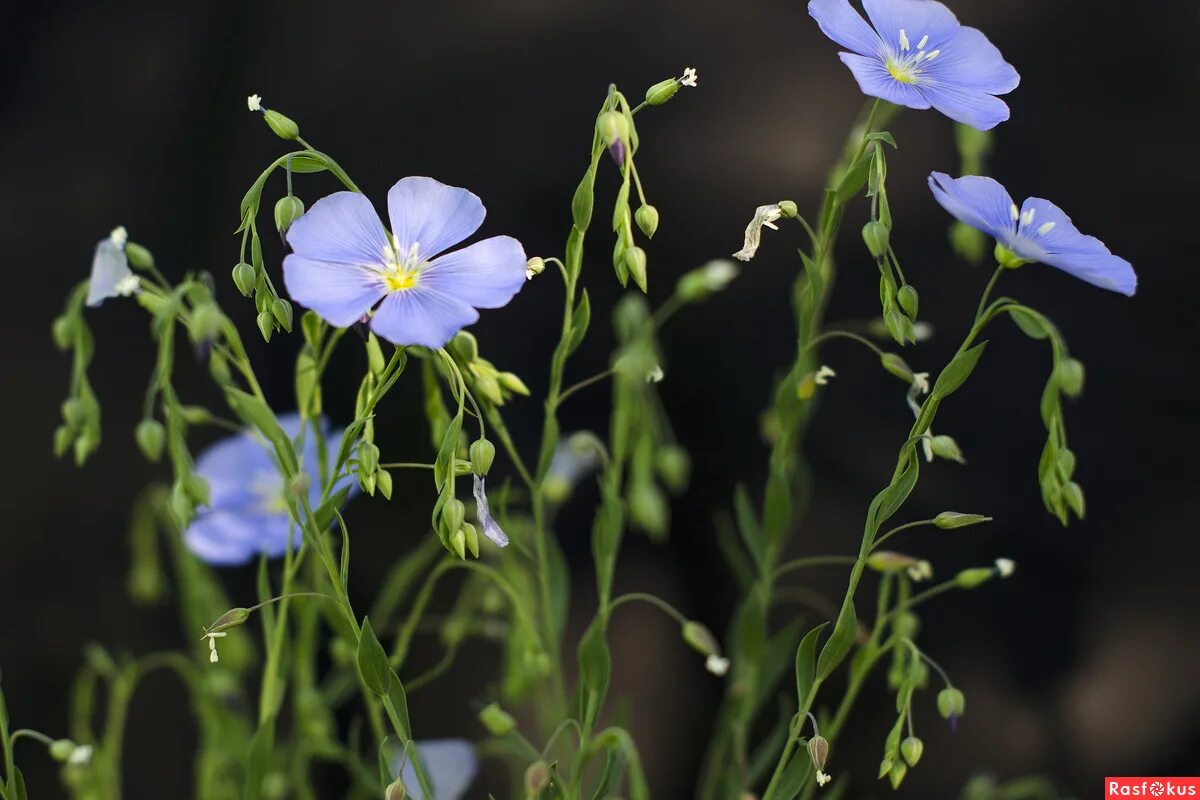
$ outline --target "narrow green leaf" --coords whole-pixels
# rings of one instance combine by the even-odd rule
[[[977,364],[987,344],[985,341],[965,351],[958,353],[942,371],[937,380],[932,390],[932,394],[940,399],[944,399],[960,387],[968,378]]]
[[[357,662],[360,674],[367,688],[379,697],[388,696],[392,682],[392,671],[385,651],[373,632],[368,618],[364,617],[357,650]]]
[[[798,703],[801,708],[808,708],[808,697],[816,680],[816,647],[820,634],[829,623],[824,622],[810,630],[801,641],[796,651],[795,664]]]
[[[817,660],[816,673],[816,680],[824,680],[835,670],[850,650],[855,640],[857,633],[857,619],[853,600],[848,598],[841,611],[835,624],[833,632],[822,648]]]
[[[570,333],[567,346],[567,355],[573,354],[583,341],[589,328],[591,315],[590,302],[588,293],[585,288],[582,293],[582,297],[573,314],[570,325]]]

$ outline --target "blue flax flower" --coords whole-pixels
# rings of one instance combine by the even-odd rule
[[[339,192],[321,199],[288,229],[287,239],[294,252],[284,259],[284,280],[291,297],[336,327],[348,327],[371,313],[370,326],[377,334],[398,345],[442,346],[460,329],[478,320],[477,308],[497,308],[506,305],[526,280],[526,257],[519,241],[507,236],[492,237],[451,253],[443,252],[473,234],[483,222],[486,210],[478,197],[465,189],[449,186],[427,177],[407,177],[397,182],[388,192],[388,208],[392,231],[389,235],[369,200],[359,193]]]
[[[437,800],[460,800],[476,776],[479,766],[473,745],[464,739],[441,739],[416,742],[414,746],[419,754],[426,769],[426,773]],[[414,756],[411,747],[399,776],[406,790],[406,796],[415,800],[427,800],[422,793],[411,761]],[[397,748],[392,760],[393,772],[397,771],[401,757]]]
[[[956,219],[993,237],[1002,250],[998,254],[1004,264],[1014,266],[1034,262],[1048,264],[1096,286],[1130,296],[1136,292],[1137,277],[1129,261],[1112,254],[1106,246],[1096,238],[1083,235],[1061,209],[1045,199],[1030,197],[1019,208],[1002,185],[988,177],[969,176],[953,179],[945,174],[934,172],[929,178],[929,185],[937,201]]]
[[[86,305],[90,307],[100,306],[106,299],[121,296],[129,296],[138,290],[139,280],[129,267],[125,248],[127,241],[127,234],[124,227],[118,227],[111,232],[110,236],[100,241],[96,246],[90,276]]]
[[[210,504],[197,510],[197,516],[185,532],[185,541],[189,549],[201,559],[213,565],[233,565],[246,563],[261,552],[272,558],[282,555],[288,546],[290,525],[283,478],[271,456],[270,446],[256,433],[248,431],[219,441],[203,452],[196,461],[195,472],[209,482]],[[309,499],[314,507],[321,501],[319,458],[315,439],[310,429],[305,439],[302,456],[302,469],[310,480]],[[303,426],[298,414],[280,416],[279,422],[287,434],[295,439]],[[342,432],[328,431],[326,438],[338,442]],[[336,456],[336,448],[330,448],[330,469]],[[293,536],[298,547],[301,535],[297,528]],[[353,479],[346,478],[339,488]]]
[[[981,31],[961,25],[950,10],[937,0],[864,0],[864,7],[871,21],[870,26],[846,0],[811,0],[807,8],[827,37],[851,51],[840,53],[841,60],[848,66],[865,94],[913,109],[935,109],[947,117],[980,130],[988,130],[1009,118],[1009,107],[994,95],[1005,94],[1018,87],[1019,75]]]

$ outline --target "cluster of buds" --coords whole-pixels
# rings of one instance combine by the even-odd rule
[[[514,396],[529,396],[530,391],[520,377],[511,372],[498,370],[491,362],[481,357],[479,353],[478,343],[474,335],[466,331],[460,331],[450,342],[449,349],[455,356],[460,365],[465,369],[464,373],[477,397],[498,407],[502,406]]]

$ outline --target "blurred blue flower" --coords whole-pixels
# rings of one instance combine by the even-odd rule
[[[284,280],[291,297],[337,327],[347,327],[374,311],[369,320],[373,331],[397,345],[441,346],[463,327],[478,320],[477,308],[497,308],[506,305],[526,281],[526,256],[520,243],[508,236],[491,237],[452,253],[438,255],[472,235],[482,223],[486,212],[480,198],[465,189],[449,186],[427,177],[407,177],[394,184],[387,197],[392,233],[390,237],[369,200],[359,193],[339,192],[321,199],[288,229],[287,239],[294,252],[284,259]]]
[[[864,7],[871,21],[870,26],[846,0],[811,0],[807,8],[826,36],[852,52],[839,54],[841,59],[849,67],[864,93],[911,109],[935,109],[947,117],[980,130],[987,130],[1010,118],[1008,106],[994,95],[1005,94],[1018,87],[1019,74],[979,30],[960,25],[953,13],[937,0],[864,0]]]
[[[133,294],[140,283],[129,267],[125,249],[127,234],[124,227],[118,227],[112,231],[110,235],[97,244],[93,259],[86,302],[87,306],[94,307],[101,305],[105,299]]]
[[[958,220],[991,236],[1019,262],[1048,264],[1096,286],[1133,297],[1137,287],[1137,277],[1129,261],[1112,254],[1106,246],[1096,238],[1083,235],[1060,208],[1042,198],[1027,198],[1020,209],[1002,185],[988,177],[969,176],[953,179],[946,174],[934,172],[929,178],[929,185],[937,201]]]
[[[283,477],[273,459],[268,445],[257,433],[248,431],[216,442],[197,458],[194,471],[209,483],[210,505],[197,509],[197,516],[185,532],[185,541],[189,549],[204,561],[216,565],[244,564],[262,552],[272,558],[282,555],[288,546],[290,524]],[[310,480],[309,499],[315,508],[321,499],[319,459],[315,439],[310,429],[304,441],[301,467]],[[298,414],[281,415],[279,421],[286,433],[295,440],[303,425]],[[339,441],[343,432],[326,430],[326,439]],[[329,450],[330,470],[336,457],[336,446]],[[299,545],[301,534],[298,528],[294,533],[295,545]],[[347,477],[336,488],[341,488],[354,480]],[[358,490],[354,482],[351,492]]]
[[[435,797],[428,800],[460,800],[476,776],[479,766],[473,745],[465,739],[442,739],[416,742],[415,746],[423,762]],[[425,800],[411,762],[413,755],[410,749],[402,770],[397,770],[402,757],[397,750],[392,757],[392,772],[399,771],[401,780],[406,790],[406,796],[415,800]]]

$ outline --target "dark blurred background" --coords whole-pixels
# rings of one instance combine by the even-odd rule
[[[477,192],[490,210],[483,232],[515,234],[532,254],[560,254],[569,224],[569,198],[586,162],[593,117],[611,80],[636,99],[649,84],[697,66],[701,85],[640,118],[639,168],[663,222],[649,250],[652,300],[662,300],[681,272],[736,249],[755,206],[789,197],[810,210],[861,102],[855,84],[798,0],[521,0],[426,3],[282,3],[10,3],[0,13],[7,44],[0,54],[0,237],[6,254],[3,315],[6,521],[0,567],[0,666],[14,724],[63,732],[70,682],[89,640],[137,653],[189,643],[171,608],[137,609],[125,593],[128,507],[140,488],[164,473],[140,459],[131,436],[153,360],[143,314],[129,302],[87,313],[99,341],[92,372],[104,410],[105,444],[83,471],[50,455],[70,364],[52,348],[48,328],[70,286],[87,276],[93,245],[118,223],[153,250],[167,275],[210,269],[234,318],[252,333],[252,311],[227,278],[237,258],[237,204],[249,183],[284,147],[244,105],[249,92],[298,120],[307,140],[335,156],[378,203],[398,177],[424,173]],[[1068,408],[1068,428],[1089,502],[1088,520],[1064,529],[1041,508],[1035,472],[1044,436],[1036,408],[1049,361],[1043,347],[1000,325],[976,378],[943,409],[936,429],[956,436],[970,463],[928,468],[904,516],[917,519],[948,508],[994,514],[997,522],[953,536],[914,532],[900,547],[931,559],[940,576],[1005,555],[1020,563],[1014,579],[930,605],[922,640],[971,699],[965,725],[951,737],[926,701],[916,716],[927,754],[900,794],[919,798],[952,798],[972,773],[1053,775],[1064,792],[1099,797],[1102,776],[1200,773],[1200,632],[1195,509],[1199,420],[1194,385],[1194,123],[1200,7],[1193,1],[957,0],[959,18],[984,30],[1022,74],[990,170],[1018,196],[1049,196],[1138,268],[1141,292],[1131,301],[1038,266],[1005,277],[1004,289],[1050,314],[1089,369],[1086,395]],[[793,226],[768,235],[759,256],[725,294],[678,317],[665,332],[665,403],[695,462],[692,492],[677,504],[669,546],[628,537],[619,588],[654,590],[721,632],[736,598],[712,528],[738,480],[761,487],[766,456],[756,420],[793,349],[788,295],[802,238]],[[816,472],[816,507],[794,540],[795,554],[854,552],[868,500],[886,481],[911,420],[900,386],[854,346],[833,344],[822,359],[837,369],[806,447]],[[627,697],[656,797],[687,797],[721,689],[660,614],[630,606],[615,620],[615,693]],[[906,112],[890,126],[902,149],[890,159],[897,248],[937,335],[905,358],[935,372],[957,345],[988,273],[956,261],[947,243],[947,218],[924,187],[927,172],[958,170],[951,125],[933,113]],[[127,796],[186,796],[194,737],[183,692],[160,676],[140,689],[128,727]],[[547,275],[476,326],[486,356],[541,391],[560,313],[560,286]],[[355,502],[354,592],[366,603],[391,559],[426,533],[427,482],[404,475],[394,503]],[[478,735],[473,708],[494,649],[470,648],[444,682],[411,698],[420,736]],[[864,697],[837,754],[836,772],[856,771],[853,797],[890,794],[871,780],[892,716],[881,676]],[[862,207],[849,214],[831,320],[862,320],[877,312],[876,273],[857,239]],[[587,542],[591,494],[581,491],[558,526],[576,573],[572,637],[594,610]],[[428,448],[412,380],[379,423],[385,456],[423,458]],[[247,335],[270,396],[290,408],[290,338]],[[617,295],[605,233],[592,237],[584,275],[596,308],[608,309]],[[325,390],[335,422],[349,418],[361,363],[347,350]],[[575,380],[603,368],[611,345],[604,311],[569,372]],[[564,427],[604,427],[608,392],[596,389],[569,403]],[[58,796],[53,764],[33,745],[20,756],[34,798]],[[540,406],[527,400],[508,411],[519,440],[538,431]],[[199,368],[181,368],[184,397],[214,400]],[[309,203],[335,187],[329,176],[299,177],[296,192]],[[252,569],[224,571],[234,600],[253,597]],[[838,599],[845,575],[812,573],[814,590]],[[604,176],[599,208],[612,201],[613,175]],[[267,185],[266,205],[283,190],[281,178]]]

